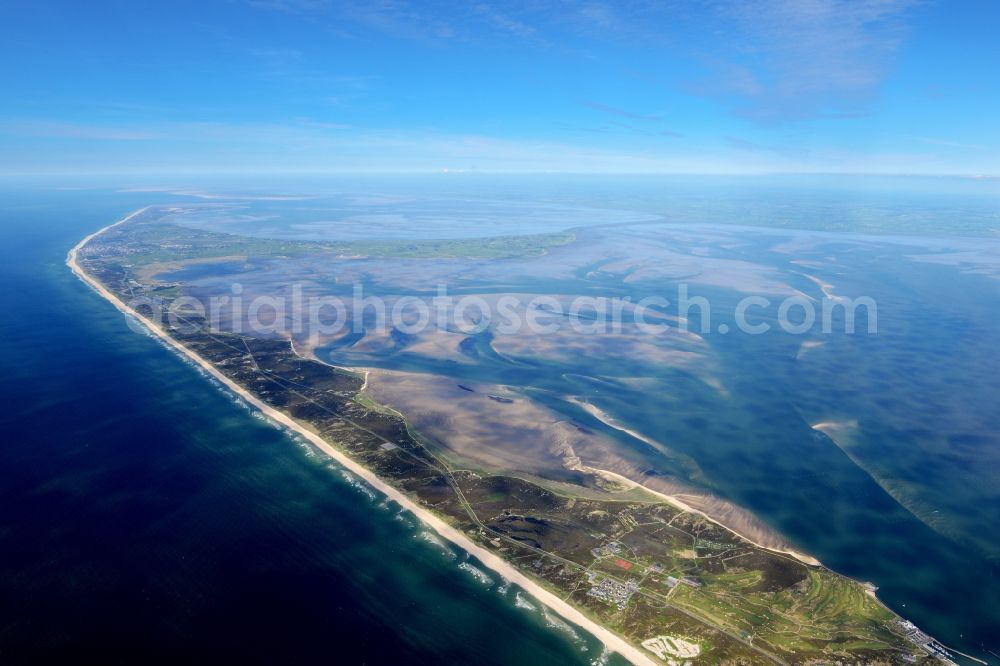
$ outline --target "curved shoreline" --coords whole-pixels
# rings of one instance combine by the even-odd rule
[[[822,567],[822,563],[814,557],[790,548],[781,548],[764,545],[756,541],[749,536],[715,518],[705,511],[692,506],[675,496],[652,489],[642,484],[617,474],[602,469],[602,472],[618,477],[621,482],[633,485],[664,499],[668,503],[680,510],[698,515],[759,548],[779,554],[790,556],[809,566]],[[612,417],[596,406],[579,399],[570,400],[599,421],[611,428],[625,433],[634,438],[654,446],[659,445],[641,433],[620,424]]]
[[[651,666],[658,663],[620,636],[595,622],[565,601],[533,581],[498,555],[474,543],[463,534],[440,518],[417,504],[399,490],[379,478],[375,474],[328,443],[321,437],[280,411],[268,405],[231,380],[200,356],[162,330],[149,322],[86,272],[77,262],[78,253],[88,243],[111,228],[124,223],[149,209],[148,205],[133,212],[121,219],[85,237],[69,251],[66,261],[73,273],[124,314],[134,317],[147,329],[167,344],[203,369],[242,399],[270,418],[302,436],[347,469],[361,478],[379,492],[408,510],[433,531],[475,557],[484,565],[508,581],[516,584],[559,616],[593,634],[608,649],[641,666]]]

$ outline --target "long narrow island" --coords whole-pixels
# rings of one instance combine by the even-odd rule
[[[111,303],[273,421],[300,434],[355,475],[414,514],[427,525],[569,621],[596,635],[609,648],[637,664],[876,664],[953,663],[944,647],[878,602],[872,586],[844,577],[809,559],[759,545],[703,513],[634,484],[617,483],[607,474],[598,485],[580,485],[480,466],[461,465],[403,413],[374,400],[361,373],[324,363],[292,340],[216,330],[202,314],[177,305],[192,295],[178,269],[256,257],[319,256],[335,262],[337,257],[400,253],[412,256],[470,253],[466,246],[350,246],[306,241],[276,241],[195,229],[165,221],[163,208],[147,207],[86,238],[70,251],[67,262],[75,273]],[[517,255],[539,251],[534,244],[515,239],[472,251]],[[569,238],[538,238],[539,246],[566,243]],[[456,390],[474,393],[485,389],[461,383]],[[509,398],[487,395],[499,405]]]

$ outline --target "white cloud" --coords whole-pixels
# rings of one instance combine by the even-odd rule
[[[906,10],[913,6],[913,0],[724,0],[713,4],[723,25],[720,48],[727,56],[715,61],[716,78],[697,87],[702,92],[727,98],[741,115],[766,123],[821,117],[850,117],[866,113],[874,96],[891,69],[893,57],[903,36]]]
[[[88,140],[126,141],[140,141],[158,138],[159,134],[143,129],[61,122],[27,121],[8,121],[0,123],[0,133],[17,136],[79,139]]]
[[[978,150],[986,149],[983,144],[977,144],[961,142],[952,140],[929,137],[916,136],[912,136],[908,139],[929,145],[952,148]]]

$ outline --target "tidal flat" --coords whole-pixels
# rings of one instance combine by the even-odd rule
[[[210,243],[247,243],[245,254],[224,260],[163,267],[148,286],[207,300],[239,282],[245,295],[275,295],[277,285],[301,284],[307,295],[348,295],[358,281],[390,305],[405,297],[430,300],[438,283],[489,302],[503,295],[543,295],[559,300],[585,295],[630,298],[675,294],[679,282],[712,303],[711,327],[694,320],[686,333],[655,336],[628,329],[610,335],[499,333],[488,328],[471,335],[433,325],[416,334],[396,335],[363,322],[326,338],[304,337],[295,344],[333,366],[377,369],[410,383],[372,382],[368,391],[377,401],[404,414],[444,459],[483,472],[521,473],[533,481],[579,484],[589,468],[620,475],[636,483],[747,512],[754,520],[740,527],[752,538],[810,554],[840,573],[877,584],[882,600],[949,644],[967,648],[990,644],[998,606],[995,567],[998,542],[982,525],[998,522],[995,410],[989,408],[999,386],[982,359],[995,341],[997,240],[849,233],[694,223],[610,213],[611,223],[547,229],[559,242],[518,242],[499,257],[466,244],[465,256],[416,256],[405,246],[422,241],[419,224],[379,252],[343,252],[332,229],[357,227],[355,218],[339,218],[323,240],[296,239],[293,229],[264,242],[295,245],[262,249],[267,229],[245,237],[203,215],[177,227],[202,233]],[[747,294],[773,299],[871,296],[878,304],[878,333],[790,333],[774,327],[765,335],[737,333],[731,314]],[[599,474],[582,483],[591,492],[621,492]],[[520,402],[532,412],[519,431],[517,418],[502,416]],[[665,321],[680,322],[684,314],[669,306],[656,310]],[[487,400],[474,400],[461,388],[486,387]],[[443,212],[436,220],[433,235],[444,238]],[[405,215],[393,229],[405,229]]]

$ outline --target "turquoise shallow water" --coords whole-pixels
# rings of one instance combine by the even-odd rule
[[[328,461],[253,416],[157,341],[131,331],[123,317],[69,273],[63,263],[66,251],[83,236],[151,200],[156,195],[26,190],[0,193],[0,301],[4,315],[0,354],[3,441],[0,462],[0,661],[6,664],[79,659],[120,663],[317,662],[378,663],[589,664],[601,659],[601,646],[580,630],[557,625],[538,611],[517,605],[518,589],[505,589],[495,574],[482,582],[462,553],[433,543],[412,517],[345,479]]]

